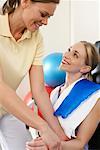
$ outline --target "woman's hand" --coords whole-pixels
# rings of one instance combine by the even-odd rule
[[[61,150],[61,142],[57,135],[49,128],[49,125],[48,127],[46,126],[43,130],[42,129],[40,133],[39,131],[41,137],[37,139],[30,141],[32,142],[27,142],[26,146],[27,148],[27,150],[36,150],[34,149],[39,150],[43,150],[41,149],[46,150]]]
[[[39,130],[40,135],[42,138],[44,142],[47,146],[49,150],[61,150],[61,140],[59,138],[48,125],[44,126],[43,126],[41,130],[40,132]]]
[[[48,150],[47,146],[46,145],[42,139],[43,138],[39,137],[35,139],[30,142],[26,143],[26,150]]]

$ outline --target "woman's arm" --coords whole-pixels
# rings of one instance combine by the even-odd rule
[[[30,71],[30,80],[32,91],[33,97],[35,100],[38,106],[38,107],[42,113],[42,114],[44,118],[48,123],[50,126],[62,140],[68,140],[68,139],[64,133],[64,132],[59,123],[57,119],[53,114],[53,110],[54,111],[52,106],[47,92],[45,88],[44,83],[43,69],[42,65],[40,66],[32,66],[31,70]]]
[[[95,131],[96,127],[97,129],[98,124],[100,121],[100,100],[98,100],[98,101],[94,108],[93,109],[83,122],[80,126],[78,131],[77,138],[75,139],[73,139],[69,141],[63,141],[61,142],[61,146],[62,150],[83,150],[85,145],[86,145],[92,136]],[[28,143],[27,142],[26,148],[28,148],[28,150],[36,150],[34,149],[40,150],[42,148],[43,150],[47,150],[48,149],[44,143],[42,139],[43,138],[38,138],[40,139],[36,139]]]
[[[86,118],[82,123],[79,128],[77,135],[77,138],[69,141],[67,142],[62,142],[62,146],[63,150],[70,150],[68,149],[72,150],[74,149],[75,150],[82,150],[84,148],[85,144],[87,144],[90,139],[95,131],[97,127],[99,122],[100,122],[100,100],[98,100],[98,101],[92,110]]]
[[[35,128],[40,131],[41,135],[41,136],[46,144],[47,144],[50,149],[53,150],[56,148],[58,148],[59,150],[60,145],[60,141],[57,135],[53,132],[45,121],[37,115],[33,113],[31,109],[27,106],[24,103],[16,94],[16,92],[7,85],[3,80],[2,73],[0,69],[0,105],[4,108],[10,113],[12,114],[21,120],[28,125],[34,128]]]

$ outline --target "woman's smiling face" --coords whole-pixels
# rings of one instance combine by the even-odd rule
[[[67,50],[63,56],[63,57],[60,67],[61,69],[67,72],[73,73],[77,73],[80,72],[80,69],[85,66],[86,66],[86,62],[85,64],[86,60],[86,56],[87,58],[86,51],[84,45],[80,42],[78,43],[77,43],[72,46],[68,49],[68,52]]]
[[[50,2],[52,3],[41,3],[37,2],[33,3],[32,1],[28,0],[26,3],[24,2],[21,3],[21,5],[23,9],[22,14],[22,18],[26,28],[30,31],[32,32],[38,29],[39,29],[39,27],[43,25],[47,25],[48,23],[48,18],[51,18],[49,17],[54,15],[54,12],[56,8],[57,4]]]

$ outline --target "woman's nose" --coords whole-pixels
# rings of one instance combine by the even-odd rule
[[[63,56],[65,58],[70,59],[71,57],[71,53],[69,52],[65,52]]]
[[[48,18],[46,17],[42,19],[42,24],[47,25],[48,23]]]

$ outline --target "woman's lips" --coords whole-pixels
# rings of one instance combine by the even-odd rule
[[[70,62],[64,58],[62,61],[62,64],[66,64],[70,65]]]

